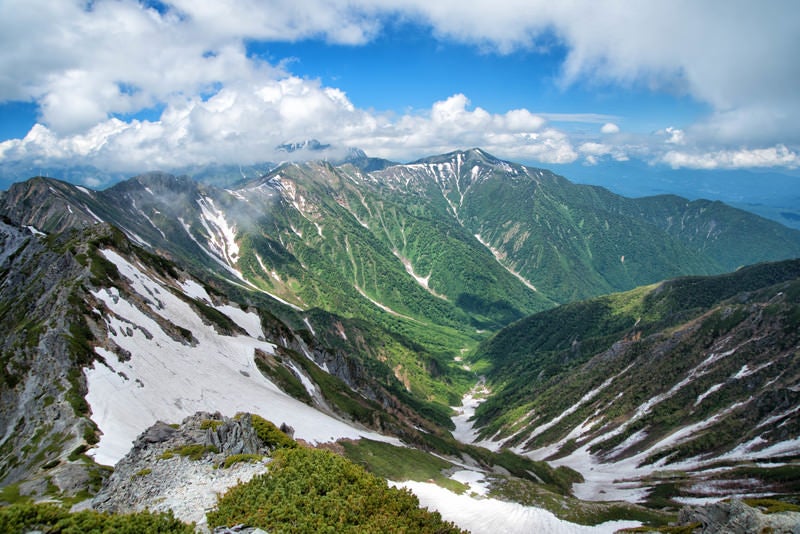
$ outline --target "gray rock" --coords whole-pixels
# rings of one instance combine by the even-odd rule
[[[702,525],[694,532],[701,534],[745,534],[767,532],[774,534],[800,534],[800,513],[792,512],[787,512],[772,514],[764,514],[755,508],[749,506],[737,499],[707,505],[685,507],[679,512],[678,522],[682,525],[690,525],[698,523]]]
[[[258,437],[248,413],[234,419],[225,417],[218,413],[198,412],[185,418],[177,429],[160,421],[147,429],[135,440],[133,449],[116,465],[114,472],[93,501],[93,508],[100,511],[126,513],[148,508],[155,511],[172,509],[179,518],[188,521],[202,521],[207,510],[214,506],[217,495],[240,480],[245,480],[266,469],[266,461],[255,464],[240,463],[229,469],[219,469],[227,457],[234,454],[267,454],[270,450]],[[174,452],[188,445],[202,445],[206,449],[200,460],[191,460]]]
[[[142,442],[151,444],[164,442],[174,435],[178,431],[163,421],[158,421],[138,437]]]
[[[239,454],[258,454],[263,448],[255,430],[252,425],[252,420],[250,414],[245,414],[237,419],[224,419],[221,425],[214,428],[207,428],[204,443],[208,445],[213,445],[217,450],[226,455]]]

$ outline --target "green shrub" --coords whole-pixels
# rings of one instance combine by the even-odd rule
[[[145,468],[138,471],[131,476],[131,480],[141,477],[147,476],[148,475],[152,473],[152,469],[148,468]]]
[[[268,472],[253,478],[250,482],[232,488],[219,500],[217,509],[207,514],[209,526],[245,524],[276,532],[297,533],[315,532],[338,533],[384,532],[443,533],[462,532],[451,523],[444,522],[438,513],[420,509],[418,499],[409,491],[389,487],[385,481],[367,472],[359,466],[329,451],[299,448],[276,450]]]
[[[269,447],[274,449],[279,448],[292,448],[297,447],[297,443],[271,422],[256,414],[251,414],[252,422],[254,428],[259,438]],[[243,414],[237,414],[238,417]]]
[[[142,512],[126,515],[115,515],[90,511],[72,513],[66,508],[52,503],[40,504],[31,504],[16,504],[0,509],[0,532],[14,533],[18,532],[39,531],[64,534],[101,533],[130,534],[149,533],[161,533],[190,534],[194,532],[194,525],[189,525],[181,522],[170,513],[160,513]]]
[[[220,420],[206,419],[201,422],[200,429],[210,429],[215,432],[218,428],[224,424],[224,422]]]
[[[766,514],[785,512],[800,512],[800,505],[789,503],[775,499],[765,498],[754,498],[752,499],[744,499],[743,502],[747,505],[758,509],[762,512]]]

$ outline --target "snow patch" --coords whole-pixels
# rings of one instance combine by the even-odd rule
[[[231,318],[235,323],[246,331],[250,337],[257,339],[264,337],[260,317],[255,313],[245,311],[238,307],[226,304],[224,305],[215,305],[214,308]]]
[[[528,438],[529,441],[559,423],[564,418],[578,410],[581,406],[590,401],[611,384],[616,378],[630,369],[632,364],[619,373],[609,378],[597,387],[589,391],[573,405],[565,410],[555,418],[548,422],[535,428]]]
[[[45,237],[48,235],[45,233],[40,231],[33,226],[31,225],[26,225],[25,228],[27,228],[34,236],[41,237]]]
[[[313,336],[316,336],[315,330],[313,328],[308,318],[304,316],[303,320],[304,324],[309,328],[309,330]]]
[[[195,281],[190,279],[185,281],[181,283],[181,287],[184,293],[191,298],[205,301],[210,304],[212,301],[210,297],[203,286]]]
[[[708,390],[698,396],[695,402],[694,406],[698,406],[704,399],[718,390],[726,384],[720,383],[711,386]]]
[[[656,462],[646,465],[642,463],[654,453],[679,443],[713,424],[745,403],[735,403],[707,419],[684,427],[668,435],[647,449],[632,456],[615,461],[604,461],[588,451],[596,444],[606,440],[620,433],[623,425],[586,443],[565,457],[549,462],[554,466],[567,466],[580,472],[584,477],[584,482],[573,485],[573,492],[576,497],[583,500],[624,500],[630,502],[639,502],[645,499],[650,491],[643,487],[640,478],[665,468],[667,458],[663,458]],[[668,465],[670,470],[692,470],[702,466],[702,461],[690,459]],[[545,459],[559,449],[552,445],[525,454],[533,459]],[[631,444],[644,437],[640,431],[625,440]],[[606,457],[611,457],[622,449],[621,444]],[[715,461],[723,459],[724,455],[710,460]],[[739,453],[735,458],[740,459],[743,455]]]
[[[299,379],[309,395],[313,398],[317,398],[319,396],[317,393],[316,388],[309,378],[306,375],[295,363],[291,361],[286,361],[289,365],[294,373]]]
[[[144,247],[151,248],[153,247],[146,241],[137,234],[127,229],[123,229],[123,231],[129,239],[133,241],[137,244]]]
[[[354,288],[366,299],[374,305],[384,311],[390,314],[395,316],[400,317],[417,322],[414,318],[401,314],[384,305],[368,296],[359,286],[354,284]]]
[[[642,523],[629,521],[613,521],[594,526],[585,526],[572,523],[559,519],[549,511],[539,508],[488,498],[474,498],[468,495],[458,495],[431,483],[407,481],[398,483],[389,481],[391,485],[410,489],[418,498],[421,506],[438,511],[446,521],[451,521],[461,528],[476,534],[494,534],[500,532],[507,534],[527,534],[533,532],[544,534],[598,534],[611,533],[623,528],[638,526]]]
[[[102,223],[105,221],[104,220],[94,213],[88,206],[84,205],[84,209],[95,219],[97,223]]]
[[[475,428],[471,420],[474,416],[477,408],[486,398],[489,392],[485,385],[484,379],[481,379],[472,390],[463,396],[461,407],[451,407],[458,413],[451,418],[456,428],[451,433],[454,439],[465,444],[475,444],[495,451],[499,449],[500,444],[493,441],[483,441],[476,443],[479,433]]]
[[[464,469],[453,473],[449,478],[466,485],[470,487],[470,492],[480,496],[486,496],[490,489],[490,485],[486,478],[485,474],[477,471]]]
[[[144,211],[140,209],[138,209],[138,213],[140,213],[150,224],[153,228],[161,234],[162,238],[167,239],[165,234]]]
[[[392,252],[399,259],[400,259],[406,271],[417,283],[434,296],[444,300],[449,300],[444,296],[434,291],[429,285],[431,273],[424,277],[417,274],[414,270],[410,260],[400,255],[400,253],[396,250]]]

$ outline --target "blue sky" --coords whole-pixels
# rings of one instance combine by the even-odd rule
[[[296,43],[261,42],[248,44],[248,53],[276,62],[288,61],[287,68],[297,75],[321,80],[324,85],[341,88],[353,104],[359,107],[393,111],[400,114],[411,109],[421,110],[458,92],[467,95],[471,102],[492,113],[504,113],[510,109],[525,108],[539,114],[604,115],[609,120],[623,121],[632,128],[645,132],[655,129],[667,122],[678,125],[690,123],[708,109],[687,96],[661,91],[650,91],[640,87],[627,87],[622,90],[615,84],[577,84],[562,86],[559,80],[567,50],[552,38],[545,38],[546,50],[536,51],[521,49],[502,54],[471,45],[434,38],[429,28],[408,23],[388,26],[375,40],[363,46],[332,45],[320,40],[307,40]]]
[[[528,0],[458,1],[388,0],[177,0],[143,3],[136,0],[0,0],[0,166],[23,165],[57,166],[88,165],[110,172],[132,173],[206,163],[251,163],[286,158],[275,150],[278,145],[313,138],[330,145],[332,154],[356,146],[375,156],[404,161],[451,150],[479,146],[503,158],[552,168],[636,161],[667,169],[752,169],[795,170],[800,163],[800,64],[793,56],[800,47],[800,8],[792,1],[549,2]]]

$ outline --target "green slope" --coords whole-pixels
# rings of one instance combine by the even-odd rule
[[[736,402],[743,402],[741,414],[721,419],[716,440],[696,449],[705,452],[738,443],[748,435],[741,427],[733,436],[731,420],[747,421],[753,427],[781,410],[768,398],[782,388],[793,388],[797,377],[797,359],[791,348],[797,342],[800,260],[751,266],[723,276],[681,278],[627,292],[561,306],[514,323],[480,346],[474,358],[492,364],[487,377],[495,392],[478,410],[478,421],[485,436],[518,434],[508,444],[523,444],[534,428],[567,412],[557,424],[538,434],[527,446],[534,447],[558,441],[593,413],[598,420],[591,435],[596,437],[628,421],[647,400],[667,395],[622,432],[596,447],[608,451],[637,431],[646,429],[656,440],[683,425],[703,421]],[[731,379],[744,367],[766,369],[751,380]],[[701,363],[713,354],[729,354],[721,363]],[[756,416],[748,405],[755,394],[762,399]],[[573,404],[581,408],[568,412]]]

